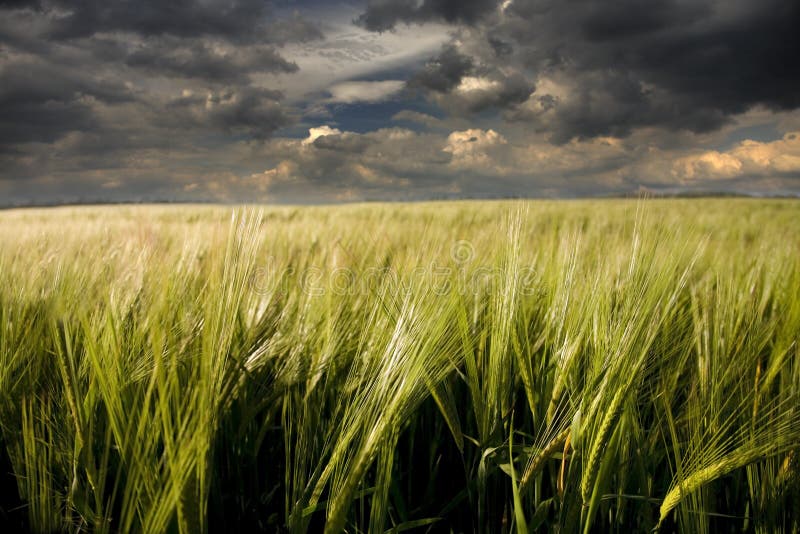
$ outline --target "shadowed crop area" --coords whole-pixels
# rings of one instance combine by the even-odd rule
[[[799,532],[800,517],[800,203],[790,200],[690,199],[379,204],[320,207],[133,206],[0,211],[0,521],[14,531],[59,532],[501,532]]]

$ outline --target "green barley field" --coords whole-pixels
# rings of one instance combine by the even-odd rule
[[[298,207],[148,206],[29,209],[0,212],[0,522],[7,532],[506,532],[799,532],[800,516],[800,202],[788,200],[696,199],[428,203]]]

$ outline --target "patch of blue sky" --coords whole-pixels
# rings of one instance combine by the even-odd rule
[[[777,140],[783,138],[783,132],[778,131],[776,122],[765,122],[736,129],[729,134],[720,144],[717,150],[729,150],[743,141],[748,140],[763,142],[768,142]]]

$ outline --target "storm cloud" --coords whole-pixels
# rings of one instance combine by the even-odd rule
[[[47,33],[48,37],[56,39],[72,39],[90,37],[99,33],[120,31],[133,33],[144,36],[217,37],[237,42],[283,42],[299,39],[304,40],[321,37],[321,33],[315,26],[296,19],[276,21],[271,18],[271,4],[262,0],[175,0],[166,4],[159,0],[141,0],[134,2],[114,0],[43,0],[29,3],[32,8],[51,13],[51,23]]]
[[[297,119],[292,109],[282,103],[284,93],[255,82],[256,77],[294,73],[299,67],[282,55],[280,48],[290,43],[303,43],[324,37],[318,26],[295,12],[277,16],[269,3],[259,0],[159,2],[41,0],[0,2],[0,153],[7,154],[1,179],[17,180],[37,174],[28,162],[35,158],[42,171],[53,170],[47,154],[54,159],[57,150],[41,151],[41,143],[76,153],[60,153],[61,166],[70,167],[80,162],[93,170],[103,165],[112,170],[116,165],[98,156],[92,164],[87,157],[92,151],[87,139],[104,138],[105,151],[128,155],[148,146],[156,150],[177,133],[193,144],[206,145],[213,136],[225,135],[228,139],[262,141]]]
[[[444,197],[559,196],[629,193],[640,189],[737,191],[764,194],[800,194],[797,136],[800,129],[800,3],[777,0],[571,0],[366,0],[355,2],[232,0],[0,0],[0,204],[102,200],[226,200],[313,201]]]
[[[763,2],[736,0],[732,2],[669,0],[571,1],[514,0],[506,2],[467,2],[451,8],[428,2],[410,11],[408,1],[370,2],[360,19],[374,29],[385,30],[400,24],[442,19],[458,23],[460,30],[449,47],[416,75],[419,85],[428,87],[435,98],[444,91],[457,96],[457,81],[469,71],[498,67],[529,79],[534,86],[541,81],[555,82],[563,89],[559,95],[542,91],[530,95],[530,103],[510,111],[510,119],[529,121],[534,129],[551,131],[555,142],[606,135],[629,135],[634,128],[651,126],[705,133],[719,128],[732,117],[760,104],[772,110],[792,110],[800,106],[800,71],[796,59],[800,50],[800,4],[775,0]],[[505,107],[517,107],[521,99],[513,97]],[[500,94],[504,89],[499,83],[494,90]]]
[[[368,0],[366,10],[358,17],[357,22],[374,31],[385,31],[394,28],[396,24],[401,23],[422,22],[432,20],[441,20],[450,23],[475,23],[498,6],[496,0],[425,0],[421,2],[414,0]]]

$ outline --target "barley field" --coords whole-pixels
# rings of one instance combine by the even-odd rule
[[[675,199],[377,204],[318,207],[116,206],[0,211],[0,520],[8,532],[517,532],[799,532],[800,528],[800,202],[791,200]]]

